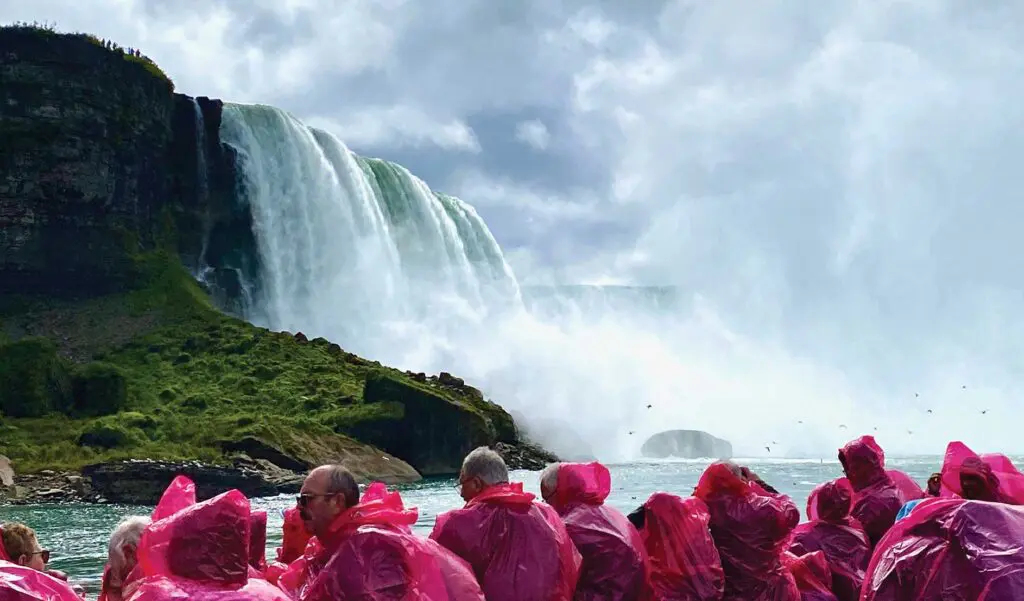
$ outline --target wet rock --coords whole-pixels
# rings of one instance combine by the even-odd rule
[[[0,455],[0,487],[10,487],[14,485],[15,477],[15,472],[10,461],[6,456]]]
[[[204,500],[232,489],[237,489],[250,498],[277,495],[277,487],[257,471],[231,466],[213,466],[196,461],[190,462],[173,462],[142,460],[127,460],[86,466],[82,471],[82,475],[90,479],[93,490],[103,497],[115,503],[152,505],[156,503],[166,488],[177,475],[185,475],[195,482],[198,499]]]
[[[651,436],[641,447],[641,453],[644,457],[655,458],[666,458],[671,457],[691,459],[709,458],[714,459],[728,459],[732,457],[732,446],[729,442],[702,431],[688,430],[669,430]]]
[[[553,454],[534,444],[526,442],[515,444],[501,443],[499,442],[492,447],[504,460],[509,469],[517,469],[534,471],[541,470],[550,463],[559,461],[558,457]]]
[[[309,341],[307,337],[304,333],[300,332],[299,332],[294,335],[295,340],[299,343],[302,344],[308,343]]]

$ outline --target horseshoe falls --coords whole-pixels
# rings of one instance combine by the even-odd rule
[[[754,335],[728,322],[700,292],[667,288],[521,287],[489,228],[469,202],[436,192],[401,165],[355,155],[335,135],[307,126],[282,110],[260,105],[225,105],[220,138],[236,149],[261,265],[246,319],[266,327],[328,338],[354,353],[403,369],[433,373],[448,371],[463,377],[514,414],[540,441],[559,454],[592,453],[606,462],[634,459],[646,437],[666,429],[700,429],[731,441],[737,455],[782,457],[834,458],[835,449],[859,433],[874,433],[891,452],[914,448],[905,432],[917,426],[919,408],[901,406],[847,375],[837,363],[800,355],[769,338]],[[941,449],[947,432],[938,429],[926,447]],[[954,419],[946,430],[978,428]],[[864,410],[865,406],[884,407],[884,413]]]

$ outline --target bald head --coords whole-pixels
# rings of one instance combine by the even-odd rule
[[[359,488],[354,477],[347,469],[340,465],[333,464],[318,467],[311,471],[304,482],[298,500],[301,516],[308,530],[318,537],[322,537],[337,517],[346,510],[358,504],[359,500]]]

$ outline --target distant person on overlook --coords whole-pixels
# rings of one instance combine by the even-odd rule
[[[468,454],[463,463],[458,483],[460,494],[467,503],[464,508],[450,511],[438,516],[430,537],[468,562],[474,571],[488,601],[567,601],[572,600],[578,579],[581,558],[558,514],[549,506],[535,502],[534,495],[523,491],[521,483],[509,483],[508,469],[501,456],[486,447],[480,447]]]
[[[574,544],[583,558],[574,599],[578,601],[639,601],[647,597],[648,564],[646,552],[638,531],[621,512],[604,504],[611,490],[611,477],[607,468],[598,462],[586,463],[553,463],[542,471],[540,485],[542,496],[560,515]]]

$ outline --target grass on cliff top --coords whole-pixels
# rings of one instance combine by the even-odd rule
[[[363,403],[362,394],[367,375],[384,372],[479,412],[489,412],[494,405],[480,399],[460,399],[430,384],[415,382],[405,374],[356,357],[323,339],[301,342],[290,334],[273,332],[221,314],[179,262],[159,253],[141,258],[138,269],[144,286],[134,292],[82,302],[23,302],[0,309],[0,331],[15,332],[17,337],[46,335],[56,341],[63,356],[79,361],[100,361],[124,374],[128,386],[123,409],[115,415],[76,418],[56,411],[42,417],[0,417],[0,453],[10,457],[19,471],[30,472],[42,469],[76,469],[93,462],[124,458],[225,460],[218,443],[252,435],[274,442],[296,439],[295,434],[334,436],[332,427],[372,419],[402,417],[401,407],[390,403]]]
[[[77,32],[66,33],[58,31],[55,23],[43,22],[15,22],[9,25],[0,26],[0,34],[11,33],[34,36],[40,39],[51,39],[56,38],[75,39],[87,42],[121,57],[126,61],[140,66],[152,75],[164,81],[169,85],[172,93],[175,87],[172,79],[153,61],[136,49],[124,48],[110,40],[102,39],[92,34]]]

